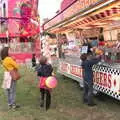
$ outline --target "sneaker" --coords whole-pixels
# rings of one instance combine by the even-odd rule
[[[8,105],[8,109],[12,109],[12,105]]]
[[[20,108],[20,105],[14,104],[13,103],[12,108],[15,109]]]
[[[88,106],[93,107],[97,105],[98,104],[93,103],[89,103],[91,104],[88,104]]]

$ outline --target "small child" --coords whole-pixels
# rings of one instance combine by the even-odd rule
[[[47,64],[47,58],[43,56],[40,58],[40,67],[37,68],[37,74],[39,78],[39,82],[38,87],[40,88],[41,96],[41,100],[40,107],[44,107],[44,101],[45,103],[44,99],[45,101],[45,94],[46,96],[46,109],[47,111],[50,107],[51,101],[51,89],[47,87],[46,88],[45,81],[47,78],[47,77],[52,76],[53,69],[51,65],[52,64]]]

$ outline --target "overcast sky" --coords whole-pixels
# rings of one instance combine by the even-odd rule
[[[62,0],[39,0],[39,15],[40,13],[41,23],[43,19],[46,18],[51,18],[55,16],[56,15],[56,11],[58,11],[60,7],[60,4]]]

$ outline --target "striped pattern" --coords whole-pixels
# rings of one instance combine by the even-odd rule
[[[94,22],[98,20],[100,20],[107,17],[112,16],[116,14],[120,13],[120,6],[116,6],[118,7],[114,7],[108,10],[106,10],[103,12],[101,12],[93,16],[91,16],[87,17],[80,21],[71,25],[71,27],[75,27],[77,24],[77,26],[80,25],[84,25],[89,23]]]
[[[81,27],[87,25],[92,24],[92,22],[96,22],[108,17],[113,17],[111,16],[116,15],[120,13],[120,5],[113,7],[104,11],[105,12],[100,12],[94,15],[91,15],[87,17],[87,15],[84,19],[77,21],[79,22],[72,23],[74,24],[69,24],[64,27],[62,27],[59,29],[50,30],[57,33],[58,32],[64,31],[68,29],[72,29],[77,26],[77,27]]]

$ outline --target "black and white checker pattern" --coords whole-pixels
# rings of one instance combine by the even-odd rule
[[[94,89],[107,94],[108,95],[114,97],[116,99],[120,100],[120,94],[116,92],[109,90],[111,89],[105,88],[104,87],[97,84],[94,84],[93,88],[94,86]]]
[[[102,72],[109,73],[115,75],[120,75],[120,70],[119,69],[111,68],[113,67],[108,67],[100,65],[94,65],[93,67],[93,71]],[[120,93],[115,92],[109,89],[110,88],[105,88],[105,87],[98,84],[94,84],[93,88],[94,86],[94,90],[95,89],[102,92],[115,98],[116,99],[120,100]]]
[[[93,71],[104,72],[116,75],[120,75],[120,69],[116,69],[111,67],[107,67],[99,65],[94,65],[93,67]]]

